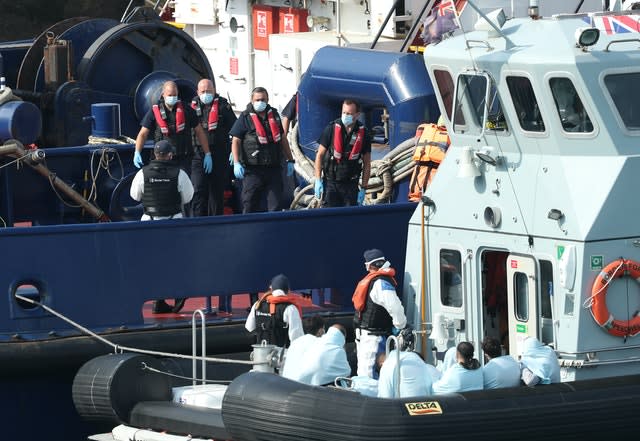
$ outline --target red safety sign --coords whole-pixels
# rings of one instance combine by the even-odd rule
[[[257,36],[260,37],[267,37],[267,12],[265,11],[256,11],[257,23],[256,27],[257,31]]]
[[[294,15],[292,14],[284,14],[283,19],[283,32],[286,33],[294,33]]]

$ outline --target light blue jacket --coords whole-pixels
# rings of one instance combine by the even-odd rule
[[[526,367],[534,374],[540,378],[540,384],[556,383],[560,382],[560,369],[557,357],[554,350],[550,347],[543,344],[533,337],[527,337],[524,342],[524,348],[521,360],[522,367]]]
[[[520,386],[520,365],[514,358],[509,355],[492,358],[483,368],[484,386],[485,389],[491,389]]]
[[[432,394],[432,377],[429,369],[426,363],[414,352],[400,352],[400,371],[401,377],[399,391],[399,398],[427,396]],[[397,351],[395,350],[389,353],[381,369],[378,385],[378,398],[395,398],[397,365]]]
[[[436,394],[441,394],[461,392],[483,389],[483,372],[481,368],[471,370],[465,369],[461,364],[456,364],[443,372],[442,378],[433,384],[433,392]]]

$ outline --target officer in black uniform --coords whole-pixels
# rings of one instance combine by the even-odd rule
[[[163,140],[156,143],[154,150],[155,159],[138,171],[131,184],[130,195],[134,200],[142,201],[144,212],[141,220],[154,220],[182,218],[181,207],[190,201],[194,192],[193,187],[186,173],[173,161],[174,147],[169,141]],[[186,299],[175,299],[175,306],[170,306],[163,300],[155,300],[153,308],[153,313],[179,312]]]
[[[194,132],[194,156],[192,161],[191,178],[195,191],[192,204],[194,216],[219,215],[223,214],[224,191],[229,181],[230,166],[228,162],[230,151],[229,131],[237,119],[228,101],[217,94],[213,82],[208,79],[202,79],[198,84],[197,94],[193,99],[191,104],[208,139],[208,144],[213,162],[213,172],[205,175],[203,166],[206,156]]]
[[[325,205],[331,207],[362,205],[370,174],[371,150],[371,143],[369,131],[358,120],[360,108],[358,103],[347,98],[342,105],[342,117],[330,123],[324,130],[320,138],[315,161],[315,197],[321,200],[323,192]],[[362,181],[359,189],[360,177]]]
[[[212,160],[206,133],[200,125],[195,111],[178,100],[178,89],[176,83],[172,81],[164,82],[161,98],[152,107],[143,118],[141,122],[141,128],[137,136],[134,155],[134,165],[140,169],[143,165],[141,154],[144,144],[151,132],[155,142],[162,140],[169,140],[175,148],[176,152],[173,159],[187,174],[191,174],[191,164],[193,156],[193,150],[191,130],[193,130],[205,155],[203,166],[205,173],[212,173]]]
[[[262,197],[266,195],[268,212],[280,210],[283,185],[281,172],[282,168],[281,161],[283,157],[287,160],[287,175],[292,177],[294,169],[294,162],[287,138],[283,131],[279,114],[276,110],[268,105],[268,91],[262,87],[256,87],[251,93],[251,101],[235,123],[230,132],[232,139],[232,150],[234,166],[234,174],[237,179],[243,179],[242,199],[243,213],[247,213],[259,211]]]

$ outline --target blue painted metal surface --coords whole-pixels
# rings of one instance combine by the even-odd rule
[[[0,105],[0,143],[10,139],[16,139],[25,144],[32,144],[40,135],[42,127],[42,120],[40,111],[37,106],[31,103],[23,101],[13,101]]]
[[[119,105],[116,103],[98,103],[91,105],[91,114],[92,128],[91,132],[93,136],[109,138],[115,138],[119,137],[121,133],[120,124],[120,116]]]
[[[303,78],[299,87],[299,130],[300,144],[310,156],[315,156],[316,142],[326,124],[340,116],[342,101],[346,98],[354,98],[361,104],[363,112],[368,112],[385,107],[389,113],[389,143],[393,148],[403,141],[414,136],[417,125],[423,122],[437,119],[439,112],[432,86],[428,78],[423,59],[420,55],[343,47],[326,46],[317,51]],[[367,121],[367,126],[380,125],[380,121]]]
[[[5,293],[0,299],[0,340],[7,341],[15,333],[21,334],[25,339],[48,338],[48,331],[63,333],[71,326],[39,309],[23,309],[13,296],[15,288],[22,284],[36,285],[46,305],[97,330],[122,326],[132,329],[143,327],[141,312],[142,304],[149,299],[243,293],[264,290],[272,276],[281,272],[289,275],[292,289],[335,288],[331,302],[341,310],[351,310],[351,295],[357,282],[364,274],[362,251],[374,247],[382,249],[401,275],[404,271],[404,260],[408,222],[415,204],[392,204],[378,206],[242,215],[147,222],[125,222],[105,224],[67,225],[26,228],[0,229],[0,240],[5,250],[11,250],[11,258],[4,261],[0,279],[0,287]]]

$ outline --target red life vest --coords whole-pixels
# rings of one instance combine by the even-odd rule
[[[352,297],[352,301],[357,312],[360,313],[364,310],[366,305],[371,283],[376,279],[380,277],[389,277],[395,286],[397,286],[397,284],[394,277],[396,273],[394,268],[382,268],[374,272],[369,273],[360,281],[356,287]]]
[[[154,104],[152,108],[156,122],[160,128],[163,135],[165,136],[169,136],[169,128],[167,124],[166,118],[166,112],[164,106],[160,107],[158,104]],[[185,127],[185,115],[183,106],[181,101],[178,101],[175,106],[176,112],[176,127],[175,129],[176,133],[180,133]]]
[[[268,144],[268,140],[267,136],[266,131],[260,119],[256,113],[250,113],[251,118],[257,134],[258,140],[260,144]],[[270,129],[271,133],[273,137],[273,141],[277,143],[281,140],[280,129],[279,125],[275,118],[271,109],[267,110],[267,116]]]
[[[213,101],[208,115],[208,130],[211,131],[216,130],[218,125],[219,105],[219,100],[217,96]],[[199,109],[198,108],[198,102],[195,98],[191,103],[191,107],[195,110]]]
[[[343,145],[343,138],[342,123],[336,122],[334,126],[334,134],[333,145],[334,149],[333,156],[338,163],[341,162],[344,148]],[[362,148],[364,138],[365,130],[363,126],[359,127],[354,144],[351,150],[349,155],[348,160],[358,159]]]

